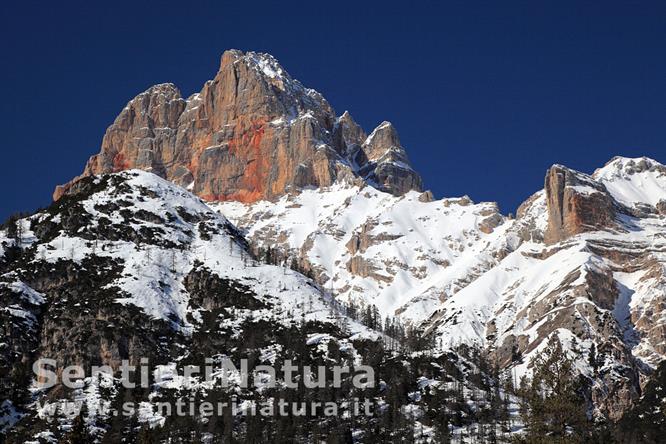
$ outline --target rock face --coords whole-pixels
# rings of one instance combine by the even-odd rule
[[[545,190],[548,209],[548,228],[545,234],[545,243],[554,243],[586,231],[592,231],[613,225],[615,217],[613,200],[607,192],[605,187],[588,176],[559,165],[555,165],[549,169],[546,175],[544,188]]]
[[[153,86],[130,101],[106,132],[100,152],[89,159],[82,177],[137,168],[152,172],[194,192],[205,200],[214,201],[236,200],[246,202],[276,198],[290,190],[309,186],[326,187],[337,181],[356,183],[366,181],[379,188],[399,196],[410,190],[422,190],[421,179],[411,167],[393,126],[385,121],[368,138],[347,112],[338,118],[326,100],[316,91],[306,88],[287,73],[271,55],[231,50],[222,55],[220,68],[214,79],[206,83],[200,92],[184,100],[175,85],[165,84]],[[54,201],[69,191],[78,178],[55,189]]]
[[[390,122],[382,122],[353,154],[353,158],[365,180],[376,185],[381,189],[396,195],[404,194],[404,190],[420,190],[422,186],[421,179],[414,171],[409,164],[406,153],[402,147],[396,130]],[[360,140],[356,140],[353,146],[357,146]]]

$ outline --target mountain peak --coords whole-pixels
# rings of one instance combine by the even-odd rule
[[[379,187],[396,195],[404,194],[404,190],[412,190],[423,191],[422,179],[413,169],[406,152],[402,146],[397,131],[389,121],[385,121],[376,127],[363,143],[361,149],[366,162],[361,171],[365,172],[365,179]]]
[[[383,122],[367,140],[362,128],[346,112],[339,118],[323,96],[292,78],[273,56],[264,53],[229,50],[223,53],[219,70],[213,80],[206,82],[201,91],[184,100],[176,86],[168,83],[153,86],[130,101],[106,132],[100,152],[90,158],[81,177],[119,171],[134,168],[152,172],[190,190],[204,199],[213,201],[236,200],[244,202],[275,199],[289,191],[306,187],[326,187],[338,181],[357,183],[364,181],[382,190],[398,195],[422,189],[421,180],[410,166],[395,129],[389,122]],[[53,199],[58,199],[72,187],[72,182],[56,188]]]
[[[279,63],[276,58],[269,54],[265,53],[251,51],[245,52],[235,49],[231,49],[223,52],[221,58],[220,69],[228,65],[241,62],[252,64],[260,68],[264,74],[270,77],[285,76],[289,76]]]
[[[657,161],[648,157],[629,158],[623,157],[615,157],[603,167],[595,171],[592,176],[598,182],[603,183],[615,200],[635,212],[646,212],[650,213],[666,211],[666,167]]]
[[[384,121],[374,129],[364,142],[363,146],[366,147],[366,152],[369,160],[376,160],[385,154],[388,150],[395,149],[403,150],[398,135],[398,134],[393,125],[389,121]]]
[[[633,158],[618,156],[614,157],[601,168],[598,169],[591,175],[596,178],[601,178],[613,176],[625,175],[625,176],[648,171],[656,172],[660,173],[666,171],[666,167],[659,162],[651,158],[645,156]]]
[[[548,228],[545,234],[546,242],[551,243],[557,242],[586,231],[607,230],[614,230],[618,228],[617,213],[623,213],[640,217],[666,213],[666,167],[655,160],[647,157],[629,158],[619,156],[612,158],[604,167],[597,169],[591,176],[558,164],[552,166],[547,172],[544,185],[548,212]]]
[[[234,62],[240,58],[244,55],[243,51],[236,49],[232,48],[224,51],[221,57],[220,66],[224,66]]]
[[[170,98],[181,98],[181,94],[179,89],[172,83],[162,83],[160,84],[153,85],[143,92],[138,95],[134,100],[140,97],[146,96],[164,96]]]

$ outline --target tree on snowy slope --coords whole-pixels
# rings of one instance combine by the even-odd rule
[[[94,439],[89,436],[85,423],[85,418],[87,411],[85,404],[83,404],[83,408],[79,414],[74,420],[71,429],[65,439],[65,444],[86,444],[93,443]]]
[[[642,397],[635,406],[628,411],[616,425],[616,440],[621,443],[646,443],[655,444],[664,442],[666,435],[666,363],[662,363],[656,370],[644,388]]]
[[[527,432],[519,441],[532,444],[541,443],[576,443],[588,442],[592,425],[586,414],[587,403],[584,394],[584,385],[580,377],[576,376],[573,367],[573,360],[567,356],[559,339],[555,336],[550,339],[544,350],[532,360],[533,375],[531,380],[523,379],[520,390],[523,401],[521,412]]]

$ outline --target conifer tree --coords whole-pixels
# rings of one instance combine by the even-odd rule
[[[64,441],[68,444],[84,444],[93,443],[94,441],[88,433],[87,428],[85,422],[85,418],[87,410],[86,404],[84,402],[81,409],[79,413],[74,420],[71,428]]]
[[[524,401],[521,411],[527,430],[523,441],[531,444],[544,443],[573,443],[584,442],[588,434],[590,425],[586,415],[586,402],[583,392],[583,386],[579,378],[574,372],[572,359],[567,356],[559,339],[555,335],[549,342],[544,351],[532,360],[533,375],[531,380],[524,380],[520,391]]]
[[[599,361],[598,357],[595,343],[593,342],[590,348],[590,350],[588,356],[588,360],[589,364],[592,369],[595,376],[598,374],[599,366]]]

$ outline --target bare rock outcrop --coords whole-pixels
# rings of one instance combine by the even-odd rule
[[[81,177],[137,168],[152,172],[192,191],[204,199],[212,201],[236,200],[246,202],[275,198],[294,188],[329,186],[337,180],[366,182],[399,196],[412,189],[421,191],[421,180],[411,167],[394,128],[388,124],[381,124],[367,140],[363,130],[347,112],[337,118],[331,106],[318,92],[305,87],[286,72],[273,57],[267,54],[231,50],[225,52],[215,78],[205,84],[200,92],[184,100],[177,88],[171,83],[153,86],[130,101],[106,132],[100,152],[90,158]],[[58,199],[72,187],[75,180],[56,188],[53,199]]]
[[[555,165],[547,171],[544,186],[548,211],[548,225],[545,235],[545,243],[555,243],[580,233],[611,227],[615,224],[615,206],[614,201],[604,186],[585,174],[574,171],[560,165]]]

